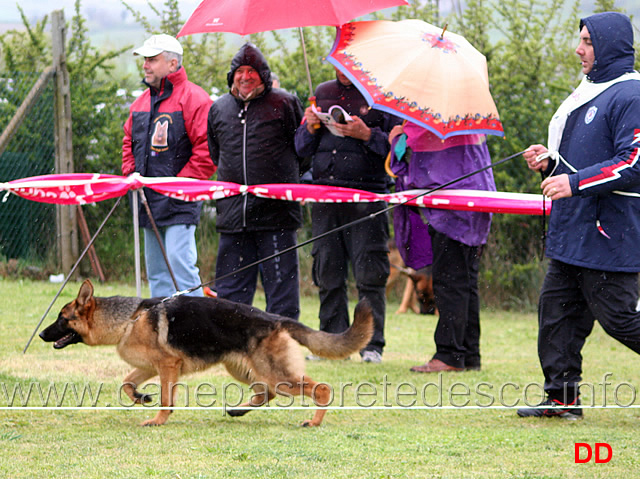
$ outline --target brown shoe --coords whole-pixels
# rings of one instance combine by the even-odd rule
[[[451,366],[437,359],[433,359],[428,362],[422,365],[413,367],[409,370],[413,372],[424,373],[443,372],[450,371],[463,371],[465,368],[459,368]]]

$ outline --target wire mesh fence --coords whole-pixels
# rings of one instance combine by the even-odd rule
[[[53,173],[55,164],[53,83],[49,81],[0,157],[0,181],[5,182],[20,178]],[[0,202],[0,258],[9,259],[26,259],[40,261],[49,257],[54,251],[56,244],[55,206],[25,200],[14,195],[4,195]],[[40,76],[40,72],[4,72],[0,77],[0,131],[4,130],[30,90]]]

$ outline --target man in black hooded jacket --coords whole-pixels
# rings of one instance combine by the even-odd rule
[[[217,168],[217,180],[247,185],[270,183],[297,183],[299,179],[300,160],[294,149],[294,136],[303,116],[302,105],[296,97],[283,90],[272,88],[271,71],[264,56],[256,46],[248,43],[241,47],[232,60],[228,78],[229,92],[217,100],[209,111],[207,132],[210,155]],[[293,246],[297,243],[296,229],[301,226],[301,208],[297,202],[267,199],[249,195],[238,195],[217,201],[217,230],[220,234],[216,270],[216,278],[230,274],[244,266]],[[252,305],[259,273],[265,291],[267,311],[295,319],[299,318],[299,303],[298,256],[295,250],[248,269],[215,281],[218,297]]]

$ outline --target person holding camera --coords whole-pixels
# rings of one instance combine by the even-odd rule
[[[312,179],[315,184],[354,188],[380,193],[387,192],[388,178],[383,165],[389,150],[388,133],[400,120],[385,113],[370,109],[364,97],[344,74],[336,69],[336,79],[320,84],[315,91],[316,106],[306,108],[302,127],[296,131],[295,144],[298,155],[312,158]],[[319,287],[320,305],[320,330],[338,334],[349,328],[349,316],[347,282],[350,263],[360,299],[366,297],[372,306],[374,319],[374,334],[370,342],[360,354],[364,362],[380,363],[382,359],[386,302],[385,287],[389,273],[388,246],[389,231],[387,213],[377,215],[366,221],[316,240],[312,250],[313,259],[312,274],[314,284]],[[361,218],[378,213],[386,207],[385,202],[340,204],[314,203],[311,208],[313,237],[317,236]],[[331,111],[336,113],[332,126],[333,134],[322,122],[317,112],[325,113]]]

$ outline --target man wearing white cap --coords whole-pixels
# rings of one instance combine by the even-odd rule
[[[206,180],[214,174],[215,168],[208,151],[207,138],[207,116],[211,101],[207,93],[200,87],[189,81],[182,65],[183,49],[178,40],[169,35],[159,34],[151,37],[132,53],[144,57],[144,82],[149,88],[133,102],[130,108],[130,115],[124,126],[122,171],[125,176],[135,172],[148,177],[187,177]],[[202,203],[182,201],[145,189],[145,193],[153,218],[158,228],[179,291],[200,285],[199,271],[196,265],[197,253],[195,238],[195,230],[200,218]],[[174,293],[176,288],[145,209],[140,207],[140,222],[144,232],[146,270],[152,297],[166,297]],[[203,290],[199,289],[191,294],[201,296]]]

